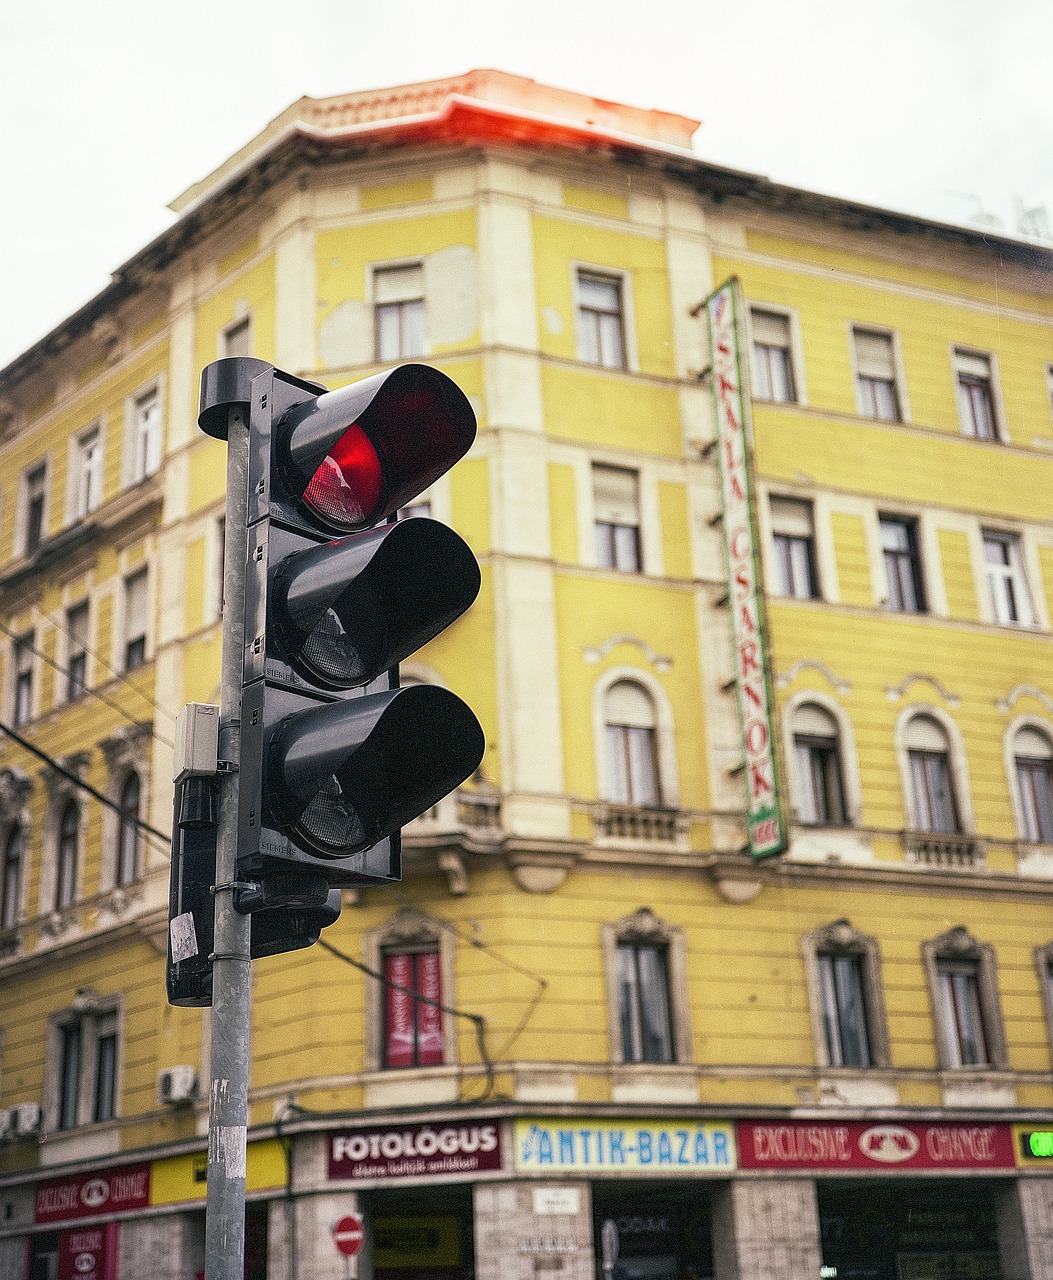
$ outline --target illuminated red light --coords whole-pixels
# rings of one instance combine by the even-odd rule
[[[378,512],[383,494],[383,473],[376,449],[356,422],[345,431],[318,467],[303,494],[303,500],[328,521],[351,528],[369,524]]]

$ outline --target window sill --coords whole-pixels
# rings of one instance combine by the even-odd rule
[[[693,1065],[673,1064],[640,1063],[614,1065],[611,1069],[611,1101],[618,1104],[697,1104],[699,1100],[699,1084],[697,1071]]]

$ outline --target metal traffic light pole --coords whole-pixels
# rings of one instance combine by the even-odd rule
[[[248,1067],[251,979],[250,950],[251,917],[237,912],[234,906],[238,836],[239,774],[236,768],[222,769],[222,763],[239,761],[244,640],[245,563],[249,437],[249,406],[237,403],[227,410],[227,497],[224,544],[223,623],[219,745],[219,819],[216,864],[210,1091],[206,1210],[206,1280],[243,1280],[244,1270]]]

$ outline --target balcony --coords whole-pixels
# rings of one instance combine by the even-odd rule
[[[981,841],[969,835],[955,833],[907,831],[903,835],[905,859],[908,865],[941,869],[969,870],[982,868],[986,865],[983,845]]]
[[[403,828],[403,838],[409,842],[427,842],[432,838],[459,835],[476,840],[491,843],[502,839],[500,794],[488,786],[471,790],[459,789],[441,800]]]
[[[644,844],[683,845],[688,831],[688,818],[678,810],[606,803],[592,807],[594,828],[598,839],[615,842],[628,842]]]

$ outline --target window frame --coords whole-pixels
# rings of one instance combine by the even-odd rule
[[[67,524],[86,518],[102,504],[105,460],[104,454],[105,444],[104,420],[100,416],[70,439],[66,512]],[[89,454],[88,445],[93,439],[95,447]]]
[[[789,494],[769,492],[767,502],[771,551],[771,594],[787,600],[817,600],[825,598],[819,570],[815,502],[811,499]],[[792,506],[807,514],[808,534],[787,527],[794,522],[788,518]],[[808,581],[802,583],[797,580],[803,572]]]
[[[150,604],[150,564],[141,564],[123,577],[123,589],[121,631],[121,650],[118,668],[121,672],[129,673],[145,665],[149,658]],[[142,616],[140,620],[133,616],[132,605],[138,603],[133,597],[133,590],[142,592]],[[134,633],[131,629],[133,625],[138,626]]]
[[[1053,940],[1034,949],[1034,956],[1045,1018],[1048,1044],[1052,1065],[1053,1063]]]
[[[117,832],[115,854],[115,887],[124,888],[136,882],[140,874],[142,835],[141,823],[142,815],[143,785],[139,772],[132,769],[127,771],[121,786],[119,797],[120,812],[117,816]],[[128,800],[129,789],[135,783],[135,806],[130,806]]]
[[[88,665],[91,615],[89,599],[85,599],[65,609],[65,639],[66,653],[65,674],[66,678],[65,701],[72,704],[88,692]],[[77,620],[84,618],[84,636],[76,635],[75,615]]]
[[[20,479],[17,526],[17,555],[28,559],[33,556],[48,536],[49,516],[50,462],[48,456],[36,460],[22,472]]]
[[[1029,845],[1053,846],[1053,726],[1036,717],[1026,715],[1015,718],[1006,728],[1004,740],[1004,758],[1007,783],[1010,793],[1018,841]],[[1042,821],[1039,811],[1042,805],[1037,802],[1034,813],[1030,810],[1021,785],[1019,764],[1021,760],[1041,766],[1050,786],[1050,837],[1047,841],[1041,838]],[[1030,732],[1043,739],[1049,749],[1049,755],[1038,756],[1022,751],[1017,743],[1021,735]]]
[[[801,355],[799,323],[797,312],[790,308],[776,304],[750,300],[746,305],[749,354],[750,395],[752,399],[768,405],[786,404],[797,405],[807,404],[803,362]],[[778,397],[764,392],[773,388],[760,385],[766,380],[759,377],[758,347],[781,350],[786,352],[785,371],[791,384],[789,397]],[[787,339],[786,347],[775,347],[770,343],[761,343],[757,341],[755,315],[769,316],[785,323]]]
[[[607,688],[604,700],[604,717],[605,799],[611,804],[654,809],[663,808],[663,788],[658,749],[657,712],[649,690],[638,681],[620,680],[611,683]],[[623,685],[633,687],[647,702],[652,723],[639,725],[612,719],[612,709],[609,704],[615,690]],[[615,755],[620,761],[620,767],[614,767]],[[641,766],[646,776],[640,776]]]
[[[456,1006],[455,989],[455,937],[412,908],[404,908],[385,924],[364,934],[362,941],[363,960],[373,976],[367,976],[365,995],[365,1070],[392,1080],[422,1072],[446,1074],[458,1066],[458,1051],[456,1017],[449,1011]],[[422,951],[426,949],[438,950],[440,1001],[444,1007],[440,1011],[443,1063],[422,1066],[388,1067],[384,1065],[385,1055],[385,986],[381,978],[384,954],[402,951]]]
[[[870,1072],[891,1067],[890,1044],[882,975],[881,948],[876,937],[864,933],[843,917],[803,936],[801,941],[817,1065],[822,1068],[850,1072]],[[823,986],[820,961],[821,956],[851,956],[858,961],[870,1061],[865,1066],[835,1063],[824,1017]]]
[[[641,477],[638,469],[593,461],[590,466],[590,474],[593,516],[593,549],[595,565],[599,569],[617,572],[639,574],[644,572],[641,497]],[[624,491],[621,503],[612,495],[620,484]],[[616,517],[621,514],[623,518],[601,519],[604,515]]]
[[[907,421],[906,398],[897,331],[882,327],[852,322],[850,326],[850,345],[858,414],[873,421],[900,423]],[[888,376],[880,377],[864,372],[859,346],[859,338],[876,338],[888,341]],[[877,395],[873,393],[873,388],[879,385],[890,387],[893,406],[892,415],[880,412]]]
[[[22,822],[15,820],[8,824],[3,833],[3,850],[0,865],[0,930],[6,931],[17,927],[22,917],[22,891],[25,867],[26,827]]]
[[[23,727],[35,718],[36,710],[35,698],[36,692],[36,657],[35,630],[31,629],[12,638],[11,655],[12,691],[12,723],[15,728]]]
[[[951,361],[954,379],[955,398],[961,434],[967,438],[1004,444],[1007,438],[1004,423],[996,357],[993,352],[956,344],[951,347]],[[978,420],[973,408],[973,398],[969,390],[986,391],[986,407],[990,416],[990,431]],[[985,362],[987,369],[986,374],[979,374],[967,368],[970,362]]]
[[[47,1062],[45,1068],[45,1099],[46,1129],[57,1135],[66,1135],[89,1126],[109,1124],[119,1119],[123,1068],[123,998],[102,998],[89,989],[79,989],[70,1007],[50,1016],[47,1035]],[[66,1048],[76,1047],[75,1073],[71,1068]]]
[[[166,412],[166,385],[164,376],[160,374],[130,393],[125,400],[125,426],[122,465],[122,477],[125,487],[140,484],[160,471],[164,458],[165,420]],[[142,405],[152,398],[156,406],[156,424],[144,427],[141,412]]]
[[[930,612],[922,554],[920,521],[918,517],[880,510],[877,514],[878,526],[878,539],[886,588],[883,607],[891,612],[906,614],[924,614]],[[887,548],[885,540],[886,530],[893,527],[904,532],[907,547]],[[913,607],[906,603],[903,590],[904,574],[914,595]],[[896,572],[890,572],[890,558],[894,561]]]
[[[78,883],[82,859],[83,815],[80,805],[76,799],[68,796],[61,805],[57,817],[54,852],[55,866],[55,876],[52,909],[57,912],[63,912],[74,906],[78,900]]]
[[[986,597],[992,621],[997,625],[1016,627],[1033,627],[1038,625],[1036,598],[1031,588],[1023,535],[1017,531],[983,526],[980,531],[981,561],[987,590]],[[988,546],[999,545],[1006,552],[1006,562],[1001,565],[992,564],[988,558]],[[1015,600],[1007,600],[999,585],[1012,592]]]
[[[222,328],[218,336],[218,358],[252,357],[253,331],[252,312],[248,312],[234,319]],[[235,349],[243,333],[245,335],[244,350]]]
[[[583,364],[608,371],[627,371],[634,367],[630,352],[629,276],[625,271],[576,263],[574,267],[573,288],[575,326],[576,357]],[[615,309],[589,305],[583,295],[583,285],[610,286],[615,291],[617,305]],[[611,334],[616,336],[617,351],[608,360],[605,346]],[[602,323],[605,317],[615,317],[614,325]]]
[[[982,1073],[1008,1069],[1008,1059],[993,947],[976,939],[965,927],[959,925],[937,938],[924,942],[922,946],[923,963],[928,983],[938,1067],[942,1071],[960,1073]],[[957,1060],[964,1057],[958,1029],[949,1027],[944,1016],[945,1004],[941,976],[966,973],[972,976],[986,1049],[986,1061],[970,1063]]]
[[[384,1071],[414,1070],[424,1067],[441,1067],[446,1065],[446,1045],[443,1035],[443,1011],[441,1006],[445,1004],[442,982],[441,954],[438,942],[422,942],[382,946],[380,953],[381,970],[384,980],[384,997],[381,1004],[380,1068]],[[405,1001],[409,1007],[411,1050],[410,1061],[391,1061],[392,1027],[390,1020],[393,1002]],[[428,996],[424,988],[426,977],[421,962],[426,957],[437,989],[437,996]],[[429,1034],[438,1040],[437,1050],[432,1050],[425,1061],[420,1042]],[[410,974],[398,976],[389,961],[409,961]]]
[[[846,828],[854,825],[846,776],[840,717],[816,699],[803,696],[795,704],[788,717],[790,729],[788,741],[792,744],[794,810],[797,823],[815,828]],[[809,707],[813,707],[832,721],[833,735],[802,731],[797,722]],[[816,786],[816,752],[822,752],[825,759],[819,762],[823,767],[822,805],[818,804],[819,796]],[[837,796],[831,797],[829,784],[831,780],[828,767],[832,760],[834,768],[833,779]],[[830,800],[836,798],[840,811],[839,818],[832,814]],[[807,762],[807,774],[803,766]]]
[[[967,760],[960,732],[955,722],[939,708],[927,703],[917,703],[904,708],[897,720],[895,737],[908,831],[921,834],[973,836],[975,829],[975,822]],[[910,759],[910,751],[925,751],[930,749],[910,742],[911,724],[918,719],[932,720],[941,731],[944,740],[958,825],[957,832],[932,832],[930,828],[921,825],[914,787],[914,774]]]
[[[370,270],[370,291],[373,327],[373,359],[382,364],[423,357],[429,353],[427,326],[427,288],[423,258],[372,264]],[[419,294],[386,301],[379,301],[378,280],[385,275],[391,276],[411,270],[419,272]],[[396,350],[385,348],[383,316],[392,312],[397,318],[398,340]],[[408,316],[412,316],[416,331],[406,323]],[[410,339],[419,335],[419,349]]]
[[[657,917],[649,907],[643,907],[630,915],[601,925],[601,947],[603,958],[607,1004],[610,1061],[621,1069],[644,1072],[687,1065],[693,1061],[693,1049],[686,969],[686,940],[683,930]],[[622,1035],[621,996],[619,977],[619,947],[628,945],[661,948],[665,953],[672,1056],[669,1062],[634,1061],[626,1056]]]

